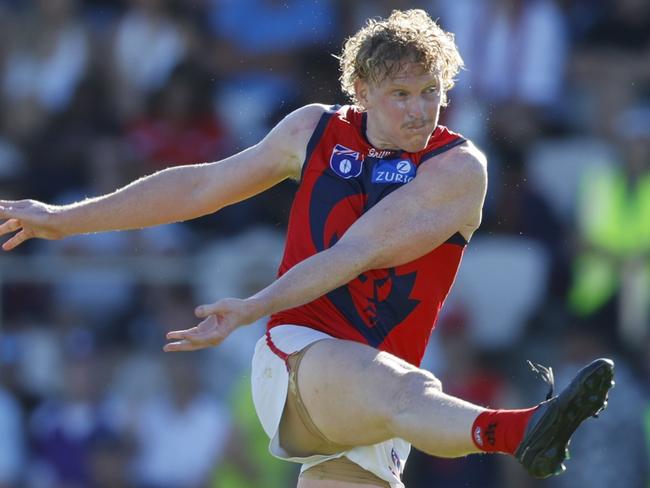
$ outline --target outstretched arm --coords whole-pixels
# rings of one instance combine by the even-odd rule
[[[0,219],[7,219],[0,227],[0,235],[16,232],[3,246],[3,250],[11,250],[29,238],[59,239],[71,235],[104,231],[133,229],[193,219],[216,211],[228,205],[241,201],[261,192],[287,178],[295,178],[299,176],[308,141],[324,109],[319,105],[307,105],[287,116],[258,144],[222,161],[168,168],[137,180],[112,193],[64,206],[55,206],[31,200],[12,201],[0,200]]]
[[[471,145],[466,144],[422,163],[414,180],[389,195],[355,222],[335,245],[299,263],[270,285],[251,297],[243,300],[230,298],[196,308],[197,317],[205,319],[198,326],[188,330],[171,332],[167,337],[173,341],[165,347],[165,351],[181,351],[198,349],[219,344],[236,327],[250,323],[264,316],[307,303],[352,280],[364,271],[397,266],[413,260],[436,248],[458,231],[468,240],[481,221],[481,211],[487,186],[486,163],[482,154]]]

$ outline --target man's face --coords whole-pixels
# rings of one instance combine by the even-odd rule
[[[425,148],[438,123],[443,94],[441,76],[437,73],[426,72],[416,63],[409,63],[393,78],[387,79],[377,85],[361,81],[357,84],[357,95],[368,114],[367,135],[371,143],[378,148],[391,149],[402,149],[409,152],[416,152]]]

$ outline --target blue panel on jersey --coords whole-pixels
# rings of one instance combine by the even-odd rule
[[[397,275],[394,268],[388,268],[384,277],[372,279],[368,274],[359,275],[358,280],[362,283],[356,285],[356,301],[350,292],[350,285],[345,285],[329,292],[327,296],[341,313],[345,316],[352,326],[359,331],[371,346],[378,347],[396,326],[403,322],[421,301],[410,298],[416,278],[416,273]]]

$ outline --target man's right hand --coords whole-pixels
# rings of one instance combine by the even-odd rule
[[[8,234],[15,233],[12,237],[2,244],[2,250],[9,251],[31,238],[38,238],[54,240],[65,237],[64,233],[54,227],[52,223],[52,216],[55,214],[54,207],[34,200],[26,200],[14,201],[0,200],[0,219],[7,219],[0,226],[0,236]]]
[[[195,313],[198,318],[203,319],[197,326],[188,329],[167,332],[166,339],[171,341],[164,346],[164,352],[193,351],[219,345],[238,327],[252,323],[261,317],[260,309],[255,300],[249,299],[225,298],[214,303],[197,307]]]

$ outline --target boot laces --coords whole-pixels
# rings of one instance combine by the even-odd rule
[[[549,385],[549,390],[546,396],[546,400],[550,400],[554,395],[554,376],[553,371],[551,367],[546,367],[540,364],[533,363],[528,359],[527,362],[533,372],[539,375],[540,378]]]

